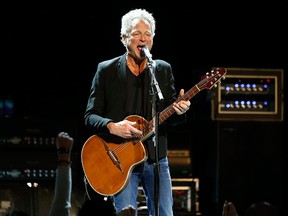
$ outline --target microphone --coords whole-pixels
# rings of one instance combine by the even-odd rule
[[[144,53],[144,55],[148,60],[148,61],[152,62],[153,60],[152,61],[152,56],[147,45],[146,44],[143,48],[142,46],[141,52],[142,56]]]
[[[152,56],[146,44],[143,48],[142,46],[141,53],[141,55],[145,55],[148,60],[149,64],[148,62],[148,66],[150,69],[150,73],[152,77],[151,80],[153,87],[154,85],[155,91],[158,95],[159,99],[160,100],[164,99],[159,86],[154,73],[155,73],[156,62],[154,60],[153,62]]]

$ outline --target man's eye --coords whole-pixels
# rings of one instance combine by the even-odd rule
[[[130,35],[132,35],[132,37],[141,37],[142,36],[142,33],[138,32],[134,32]],[[143,34],[145,37],[151,37],[151,33],[150,32],[146,32],[144,33]]]
[[[132,33],[132,36],[139,36],[141,34],[137,32],[134,33]]]

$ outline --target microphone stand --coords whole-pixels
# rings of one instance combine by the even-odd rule
[[[163,99],[163,95],[162,94],[155,76],[155,69],[156,65],[155,61],[153,61],[151,57],[152,56],[148,57],[148,67],[150,71],[151,77],[152,98],[152,118],[154,118],[155,130],[155,136],[152,138],[153,140],[155,152],[154,173],[154,215],[157,216],[159,215],[159,168],[158,147],[158,142],[159,140],[158,135],[159,119],[158,102]],[[158,99],[157,101],[156,93],[158,95]]]

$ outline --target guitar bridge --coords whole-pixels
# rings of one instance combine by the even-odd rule
[[[107,153],[108,155],[116,167],[124,174],[124,172],[122,168],[120,160],[118,158],[114,152],[115,151],[112,151],[109,149],[108,148]]]

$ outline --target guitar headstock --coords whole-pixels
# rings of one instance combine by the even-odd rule
[[[225,79],[225,74],[227,73],[227,69],[222,67],[220,68],[212,68],[210,72],[207,72],[203,77],[202,75],[201,80],[198,84],[199,89],[210,89],[214,86],[216,86],[218,82],[220,82],[221,79]]]

